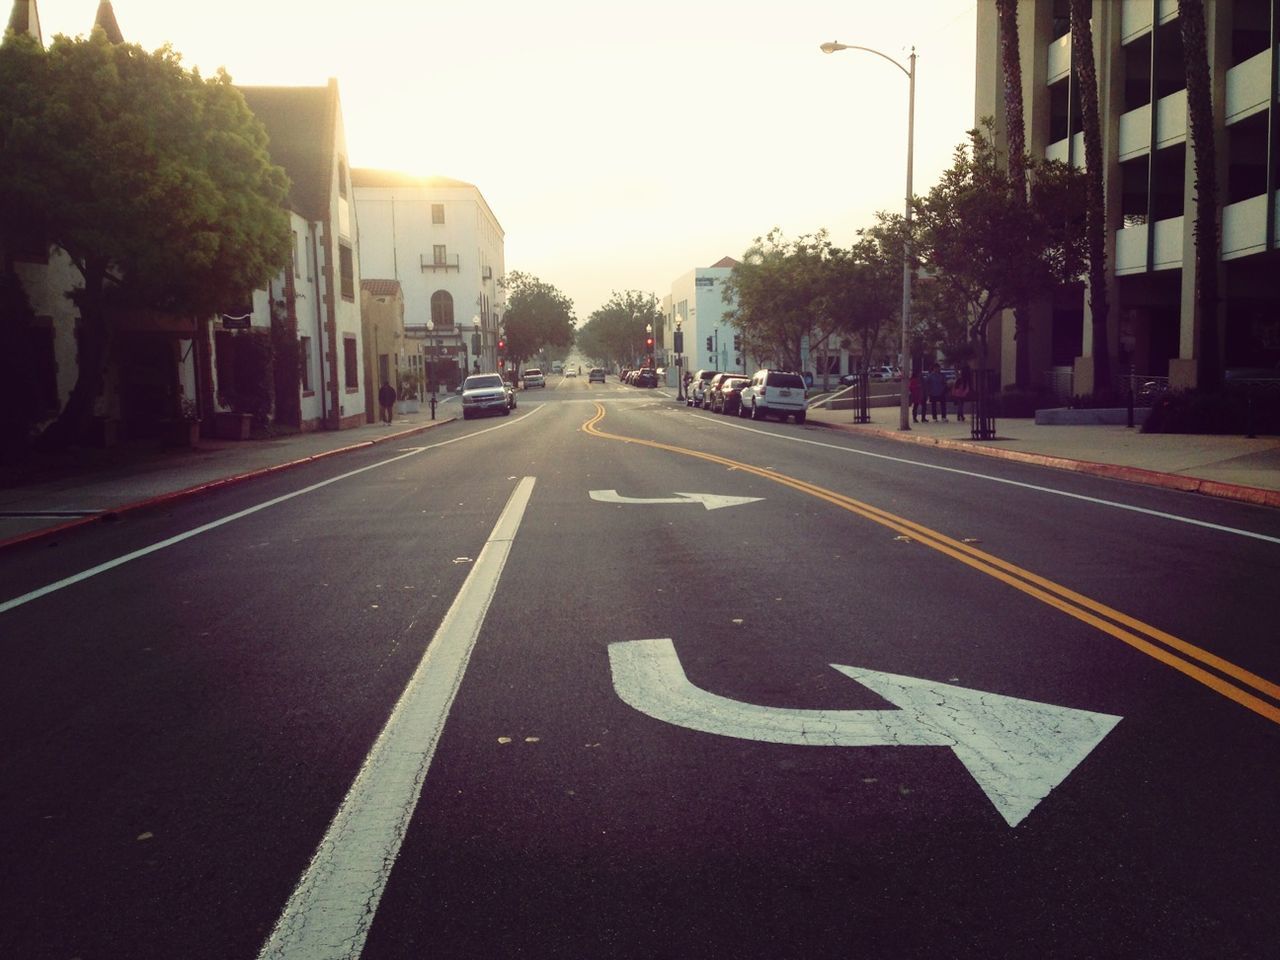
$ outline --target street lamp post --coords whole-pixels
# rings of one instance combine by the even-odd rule
[[[858,50],[874,54],[890,62],[905,74],[909,81],[909,97],[905,218],[901,338],[901,354],[902,370],[900,408],[900,431],[910,431],[908,412],[910,364],[908,332],[911,302],[911,237],[913,184],[912,179],[913,165],[914,110],[916,65],[917,55],[913,46],[909,59],[909,68],[883,53],[868,47],[831,42],[821,44],[820,49],[825,53],[832,53],[843,50]]]

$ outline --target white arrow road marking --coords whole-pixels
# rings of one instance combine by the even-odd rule
[[[841,672],[893,703],[899,710],[813,710],[766,707],[725,698],[698,688],[687,679],[670,638],[611,643],[609,651],[614,687],[622,701],[650,717],[702,732],[773,743],[822,746],[949,746],[1011,827],[1019,824],[1102,740],[1122,717],[1052,705],[903,676],[832,664]]]
[[[618,504],[640,504],[645,505],[702,503],[707,510],[712,510],[754,502],[764,498],[726,496],[696,493],[686,493],[676,492],[675,497],[663,498],[630,498],[619,495],[616,490],[593,490],[589,492],[591,499],[600,502]]]

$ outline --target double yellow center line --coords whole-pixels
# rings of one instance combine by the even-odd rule
[[[1280,686],[1197,646],[1020,567],[922,525],[831,490],[774,471],[708,453],[649,440],[621,436],[603,431],[598,426],[605,416],[605,409],[596,403],[596,414],[581,427],[590,436],[650,447],[711,462],[773,481],[882,525],[965,564],[1106,633],[1191,678],[1276,724],[1280,724],[1280,697]]]

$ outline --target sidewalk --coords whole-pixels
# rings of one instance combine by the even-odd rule
[[[203,439],[192,449],[162,449],[156,441],[131,443],[105,450],[75,450],[62,457],[38,459],[18,470],[0,471],[0,548],[98,519],[101,515],[121,512],[187,496],[369,445],[400,442],[456,418],[459,408],[456,401],[440,405],[434,422],[425,406],[419,414],[398,414],[391,425],[376,423],[339,431],[317,431],[241,441]]]
[[[912,424],[910,432],[900,432],[900,407],[871,407],[871,424],[853,424],[853,410],[809,409],[807,421],[853,433],[871,433],[903,442],[931,445],[979,454],[1271,506],[1280,507],[1280,438],[1162,434],[1142,434],[1138,428],[1101,425],[1038,425],[1031,419],[996,420],[997,440],[977,442],[970,437],[969,420]]]

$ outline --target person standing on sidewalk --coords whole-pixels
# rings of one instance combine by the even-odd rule
[[[397,398],[397,394],[394,388],[384,381],[379,391],[378,397],[381,410],[381,421],[387,424],[392,424],[392,411]]]
[[[942,422],[947,422],[946,409],[946,394],[947,386],[945,377],[942,373],[939,364],[934,363],[926,379],[925,386],[931,410],[933,422],[939,420],[939,408],[941,408]]]
[[[912,422],[927,422],[925,403],[925,391],[922,372],[918,367],[912,374],[909,381],[909,396],[912,407]]]
[[[952,387],[951,394],[955,401],[958,421],[964,421],[964,405],[972,390],[972,375],[968,365],[965,363],[960,365],[955,382]]]

